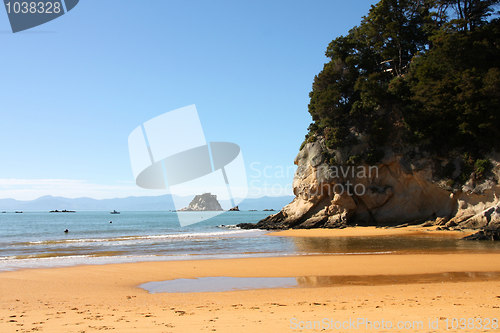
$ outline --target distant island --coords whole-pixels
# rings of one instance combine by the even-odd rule
[[[63,209],[65,210],[52,210],[48,212],[50,213],[74,213],[77,211],[67,210]]]
[[[195,196],[188,206],[178,211],[223,211],[221,206],[217,199],[217,196],[210,193],[203,193],[205,194]]]

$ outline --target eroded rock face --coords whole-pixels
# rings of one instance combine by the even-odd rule
[[[180,210],[182,211],[221,211],[223,210],[220,204],[217,199],[217,196],[210,193],[205,193],[201,195],[196,195],[188,206]]]
[[[306,228],[335,228],[358,224],[363,225],[388,226],[400,225],[405,223],[416,224],[431,220],[435,223],[447,227],[470,228],[500,227],[500,187],[498,183],[500,166],[494,156],[491,160],[494,166],[492,177],[478,184],[470,181],[459,190],[453,190],[442,184],[442,180],[436,179],[435,163],[424,155],[411,159],[387,150],[384,159],[377,166],[331,166],[325,160],[325,147],[323,141],[319,140],[305,145],[294,162],[298,166],[293,184],[295,199],[278,213],[259,222],[253,227],[269,229]],[[338,155],[346,152],[337,152]]]

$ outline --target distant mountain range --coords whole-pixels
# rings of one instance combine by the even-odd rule
[[[109,211],[113,210],[124,211],[164,211],[175,210],[173,200],[171,195],[164,195],[162,196],[155,196],[133,197],[109,199],[75,198],[66,198],[62,197],[46,196],[30,201],[23,201],[12,199],[0,199],[0,211],[41,211],[60,210],[91,211]],[[250,198],[243,200],[239,205],[240,210],[259,210],[270,209],[279,210],[293,200],[294,196],[282,196],[280,197],[272,197]],[[176,197],[179,201],[184,203],[183,207],[187,206],[194,197]],[[220,199],[220,203],[224,205],[224,201]]]

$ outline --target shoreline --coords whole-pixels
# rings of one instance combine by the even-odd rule
[[[324,253],[309,249],[296,252],[287,252],[279,254],[261,252],[257,253],[250,252],[232,253],[218,253],[182,255],[177,255],[158,257],[151,255],[141,255],[111,256],[101,255],[101,251],[96,255],[75,254],[74,258],[70,256],[46,256],[9,259],[16,263],[1,269],[0,273],[5,272],[30,269],[44,269],[83,266],[151,262],[197,260],[206,260],[277,257],[328,255],[357,255],[366,253],[371,255],[380,254],[387,254],[393,251],[369,251],[363,250],[352,252]],[[397,228],[384,228],[355,226],[342,229],[293,229],[274,231],[256,230],[262,232],[263,236],[275,237],[300,238],[312,239],[319,238],[346,239],[353,238],[378,238],[382,240],[392,237],[428,237],[436,239],[461,239],[478,231],[476,230],[436,230],[436,227],[422,227],[417,225]],[[441,250],[433,249],[427,250],[423,248],[418,251],[412,250],[399,250],[398,253],[459,253],[455,250]],[[60,262],[50,264],[49,260],[58,259]],[[27,263],[34,260],[43,260],[38,263]],[[478,252],[488,252],[486,249]],[[253,231],[244,229],[241,231]]]
[[[269,231],[266,235],[278,237],[305,237],[310,238],[333,237],[351,238],[352,237],[374,237],[397,236],[427,236],[432,237],[455,238],[462,239],[479,231],[471,229],[457,230],[436,230],[437,226],[427,227],[423,227],[419,225],[414,226],[383,228],[369,226],[367,227],[357,226],[349,227],[342,229],[328,229],[324,228],[308,229],[291,229],[275,231]]]
[[[157,261],[47,268],[32,268],[0,272],[0,331],[4,332],[94,332],[105,330],[124,332],[291,332],[300,328],[315,332],[322,329],[305,329],[307,324],[327,318],[346,321],[362,318],[368,321],[384,320],[394,322],[402,321],[425,322],[439,320],[440,329],[423,331],[440,331],[463,332],[463,330],[444,329],[445,321],[454,318],[498,318],[500,306],[500,250],[492,252],[462,253],[424,252],[377,254],[326,254],[220,259],[194,259],[175,261]],[[194,279],[199,277],[256,277],[296,278],[297,285],[290,288],[279,288],[208,292],[150,293],[139,287],[144,283],[177,279]],[[358,227],[345,229],[291,230],[267,233],[274,237],[336,238],[407,236],[423,235],[431,237],[458,238],[469,232],[431,231],[415,227],[388,229]],[[347,330],[354,332],[378,331],[363,326]]]

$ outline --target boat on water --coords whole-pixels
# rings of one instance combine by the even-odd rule
[[[119,214],[121,213],[115,210],[114,210],[109,213],[111,214]]]

